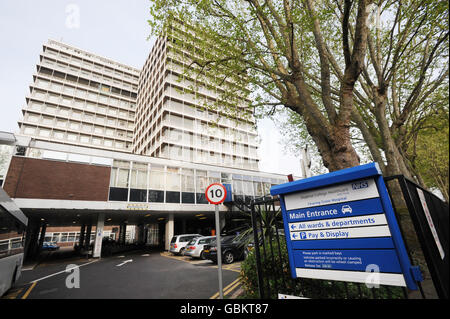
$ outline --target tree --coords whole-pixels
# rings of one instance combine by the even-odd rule
[[[351,125],[358,128],[356,135],[364,138],[373,159],[379,163],[385,173],[413,176],[411,162],[406,152],[415,119],[426,113],[437,93],[448,80],[448,68],[443,67],[443,59],[448,56],[447,5],[440,1],[378,1],[324,0],[319,2],[314,0],[292,1],[253,0],[241,1],[206,0],[167,1],[155,0],[151,8],[152,19],[150,23],[154,34],[159,35],[174,16],[195,27],[205,41],[197,39],[196,45],[201,47],[201,57],[192,57],[192,64],[197,65],[195,80],[209,72],[217,75],[213,80],[217,86],[229,81],[237,87],[246,87],[257,115],[271,114],[280,109],[287,108],[300,118],[306,130],[316,146],[325,166],[332,171],[357,165],[361,162],[352,142]],[[221,101],[227,101],[227,93],[233,88],[228,86],[221,97]],[[374,28],[373,17],[380,16]],[[230,106],[236,105],[236,101],[231,101]]]
[[[362,0],[357,3],[344,1],[342,14],[336,20],[334,12],[329,11],[324,14],[333,18],[323,33],[316,17],[318,14],[313,1],[286,1],[278,2],[253,0],[235,2],[214,0],[210,1],[200,1],[191,0],[183,2],[173,1],[154,1],[151,10],[153,18],[150,22],[156,34],[160,34],[171,17],[175,16],[195,26],[198,31],[208,36],[209,41],[199,41],[197,45],[203,45],[202,51],[211,53],[193,60],[201,74],[207,67],[210,72],[225,75],[217,78],[217,84],[222,84],[227,79],[254,92],[252,107],[284,106],[301,115],[305,122],[308,131],[317,146],[326,167],[331,171],[358,165],[359,158],[351,144],[349,130],[354,101],[353,93],[356,82],[362,70],[367,44],[367,22],[369,1]],[[334,102],[331,97],[331,84],[333,80],[323,35],[330,36],[337,27],[342,33],[342,49],[340,53],[345,59],[345,67],[339,87],[339,102]],[[314,86],[309,74],[312,67],[320,70],[321,83],[319,87]],[[354,37],[350,36],[350,30],[354,30]],[[211,50],[211,43],[214,43],[215,50]]]
[[[402,174],[410,178],[418,177],[412,166],[412,158],[408,156],[408,147],[422,122],[448,102],[448,3],[441,1],[380,1],[376,7],[377,23],[368,36],[368,52],[367,63],[363,67],[362,75],[359,79],[356,102],[356,111],[354,115],[354,122],[361,131],[374,158],[378,161],[386,160],[385,173],[391,175]],[[340,72],[336,65],[335,72]]]

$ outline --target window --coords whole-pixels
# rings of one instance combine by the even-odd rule
[[[43,117],[42,122],[43,124],[48,125],[53,125],[53,118],[47,117]]]
[[[71,128],[69,129],[76,130],[78,131],[80,128],[80,123],[76,122],[70,122],[69,127]]]
[[[77,135],[72,133],[68,133],[67,135],[67,139],[70,141],[77,141],[78,136]]]
[[[88,133],[92,132],[92,128],[93,126],[89,124],[82,124],[82,130],[85,132],[90,132]]]
[[[61,233],[61,236],[60,241],[63,242],[67,242],[68,236],[68,234],[66,233]]]
[[[113,143],[113,141],[108,139],[105,139],[104,144],[104,145],[108,147],[112,147]]]
[[[165,176],[164,167],[162,166],[155,165],[151,165],[150,174],[149,188],[151,189],[158,190],[164,190],[165,186]]]
[[[181,177],[182,187],[182,203],[195,203],[195,187],[194,182],[195,184],[194,175],[194,171],[189,169],[184,169],[183,168]]]
[[[180,177],[179,170],[178,168],[168,167],[167,168],[167,190],[172,191],[180,191]]]
[[[60,108],[59,110],[59,114],[64,116],[68,116],[69,112],[69,109],[65,108]]]
[[[27,117],[28,121],[33,122],[38,122],[39,120],[39,116],[37,115],[32,114],[28,114]]]
[[[118,171],[117,187],[124,188],[128,188],[129,178],[129,169],[126,169],[120,168]]]
[[[89,143],[90,141],[90,137],[86,135],[81,135],[80,138],[80,142],[83,143]]]
[[[54,114],[56,113],[57,107],[52,105],[47,105],[45,109],[45,112],[49,113]]]
[[[30,135],[35,133],[35,128],[33,127],[24,127],[24,131],[23,129],[24,134],[30,134]]]
[[[196,170],[196,200],[197,204],[206,204],[208,203],[205,197],[206,186],[207,188],[208,184],[207,171]]]
[[[63,138],[64,140],[64,132],[60,131],[54,131],[54,138],[62,140]]]
[[[39,131],[39,135],[43,137],[50,137],[50,133],[51,131],[47,129],[42,129],[42,127]]]
[[[74,242],[75,240],[75,233],[73,232],[74,233],[69,233],[68,236],[67,241],[70,242]]]
[[[56,124],[58,127],[65,128],[67,124],[67,121],[66,120],[58,119],[57,118]]]

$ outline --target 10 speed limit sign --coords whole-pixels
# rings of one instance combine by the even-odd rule
[[[225,200],[227,193],[226,189],[223,184],[215,183],[208,186],[205,193],[206,197],[206,198],[211,204],[215,204],[216,205],[221,204]]]

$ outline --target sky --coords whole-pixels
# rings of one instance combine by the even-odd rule
[[[0,131],[18,132],[17,122],[22,116],[21,110],[26,103],[25,98],[29,90],[42,47],[49,39],[57,40],[90,52],[136,68],[141,68],[149,54],[153,44],[152,39],[148,39],[151,30],[147,22],[150,17],[148,0],[81,0],[77,1],[55,0],[0,0],[0,41],[1,45],[0,56]],[[258,130],[261,142],[259,149],[260,171],[300,176],[300,159],[285,153],[280,141],[282,137],[271,120],[266,119],[258,122]]]

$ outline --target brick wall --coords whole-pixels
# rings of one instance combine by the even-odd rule
[[[110,178],[110,167],[106,167],[86,164],[72,163],[19,157],[13,156],[3,187],[10,197],[17,198],[51,199],[74,200],[99,201],[107,201],[108,197]]]

